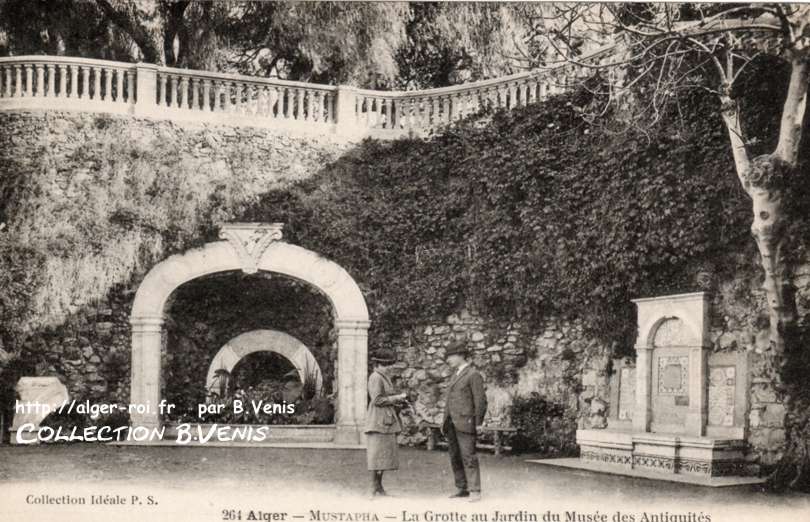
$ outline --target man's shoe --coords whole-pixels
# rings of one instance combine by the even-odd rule
[[[468,502],[477,502],[481,501],[481,493],[476,491],[474,492],[470,492],[469,495]]]
[[[459,489],[456,493],[452,494],[449,498],[460,498],[469,497],[470,495],[469,491]]]

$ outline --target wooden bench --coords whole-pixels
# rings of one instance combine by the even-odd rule
[[[486,426],[481,428],[480,433],[488,432],[493,434],[493,444],[476,443],[476,447],[488,449],[493,449],[495,456],[501,456],[505,448],[511,450],[511,446],[504,444],[504,434],[513,434],[517,432],[517,429],[509,427]],[[441,434],[441,425],[433,423],[421,423],[421,426],[428,428],[427,449],[433,451],[440,445],[446,445],[446,442],[440,442]]]

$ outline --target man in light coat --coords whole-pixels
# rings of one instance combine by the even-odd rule
[[[450,459],[457,491],[450,498],[469,497],[469,501],[478,501],[481,497],[481,489],[479,464],[476,452],[477,427],[483,423],[487,408],[487,402],[482,375],[469,363],[469,352],[464,341],[456,341],[447,348],[446,353],[447,362],[454,370],[447,388],[445,403],[445,409],[442,430],[448,441]]]

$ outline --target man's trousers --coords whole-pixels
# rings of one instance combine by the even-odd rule
[[[476,453],[476,435],[456,430],[451,418],[449,416],[443,427],[448,443],[449,454],[456,487],[460,490],[475,492],[481,492],[479,463]]]

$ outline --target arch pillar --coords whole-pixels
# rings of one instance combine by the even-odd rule
[[[163,327],[164,321],[162,316],[143,316],[131,318],[132,338],[132,362],[130,403],[136,406],[131,413],[132,426],[141,426],[152,429],[160,427],[160,418],[158,410],[160,398],[161,364],[161,351]],[[145,407],[147,411],[137,412],[139,407]]]
[[[365,420],[367,388],[366,390],[367,374],[368,330],[371,322],[367,320],[337,320],[336,325],[338,332],[338,395],[338,403],[336,407],[336,423],[335,442],[339,444],[361,444],[364,439],[363,431]]]

